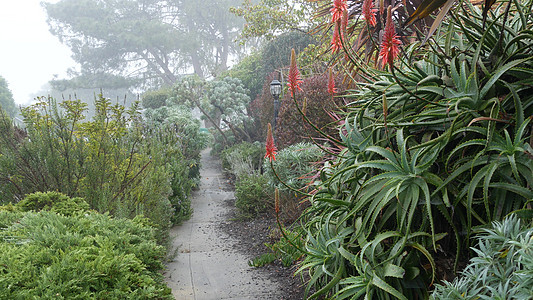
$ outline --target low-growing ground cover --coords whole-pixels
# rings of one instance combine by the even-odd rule
[[[25,211],[21,205],[0,206],[0,299],[52,298],[57,299],[172,299],[170,291],[163,282],[159,272],[163,267],[162,261],[166,254],[166,248],[157,244],[154,228],[150,226],[148,220],[139,216],[132,220],[112,217],[108,215],[82,209],[69,215],[63,215],[54,211]]]

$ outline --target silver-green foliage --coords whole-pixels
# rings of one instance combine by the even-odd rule
[[[260,165],[261,167],[264,153],[264,145],[258,142],[251,143],[247,142],[243,142],[232,146],[222,151],[221,155],[222,165],[226,170],[234,175],[238,178],[244,175],[256,175],[260,173]]]
[[[459,277],[452,282],[445,282],[441,285],[437,285],[430,299],[533,299],[533,227],[529,224],[523,222],[515,214],[500,222],[493,222],[492,228],[482,229],[478,239],[478,247],[472,249],[476,254]]]
[[[320,162],[324,156],[324,152],[316,145],[309,143],[302,142],[290,146],[279,151],[276,156],[276,160],[273,162],[274,168],[280,179],[289,186],[296,189],[301,189],[306,187],[310,178],[316,175],[316,163]],[[263,168],[271,186],[277,188],[281,191],[285,191],[289,189],[282,183],[277,178],[270,167],[270,161],[264,160]]]

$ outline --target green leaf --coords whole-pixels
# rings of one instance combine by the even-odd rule
[[[385,267],[384,276],[387,277],[403,278],[406,272],[403,268],[393,264],[392,263],[388,263]]]
[[[499,68],[498,68],[497,72],[492,75],[492,76],[485,85],[484,85],[479,94],[479,99],[483,99],[488,92],[493,86],[500,77],[508,71],[513,68],[519,65],[532,59],[533,59],[533,56],[525,58],[516,60],[515,60],[508,63]]]
[[[377,275],[375,272],[373,272],[372,281],[371,281],[373,285],[377,287],[400,300],[406,300],[408,299],[397,290],[391,286]]]
[[[409,26],[409,25],[418,20],[425,18],[445,4],[449,2],[454,2],[454,0],[424,0],[417,8],[413,14],[404,22],[403,27]]]

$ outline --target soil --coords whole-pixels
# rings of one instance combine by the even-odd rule
[[[245,255],[250,260],[262,254],[270,252],[270,249],[263,244],[267,243],[274,243],[276,239],[273,239],[271,234],[272,230],[277,228],[274,215],[265,214],[261,214],[252,219],[244,219],[238,216],[237,210],[235,206],[235,199],[225,201],[225,203],[228,207],[228,214],[225,218],[225,222],[220,223],[220,230],[232,237],[235,242],[232,248]],[[279,284],[279,287],[287,297],[282,300],[299,300],[304,299],[304,285],[299,275],[293,276],[297,266],[289,268],[283,267],[280,261],[277,260],[270,264],[260,268],[264,272],[266,272],[271,280]]]

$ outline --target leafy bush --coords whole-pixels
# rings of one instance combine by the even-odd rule
[[[446,282],[442,285],[437,285],[430,299],[533,299],[533,227],[523,224],[515,214],[500,222],[493,222],[491,229],[481,229],[481,234],[477,235],[478,243],[477,248],[472,248],[476,255],[458,278],[451,282]]]
[[[262,55],[260,51],[256,51],[247,56],[241,60],[238,64],[234,66],[229,70],[219,76],[228,76],[240,79],[244,87],[249,91],[249,95],[250,99],[255,99],[261,91],[263,82],[266,75],[265,72],[265,67],[262,61]]]
[[[316,175],[317,169],[316,163],[320,162],[324,156],[324,152],[316,145],[302,142],[290,146],[279,151],[273,164],[275,170],[280,179],[286,184],[295,189],[307,189],[308,186],[312,178]],[[272,188],[277,188],[281,191],[288,191],[288,188],[282,183],[278,179],[273,172],[269,161],[265,159],[263,167],[264,171],[269,183]]]
[[[169,99],[171,94],[171,89],[169,88],[165,88],[157,90],[145,92],[142,96],[142,104],[144,108],[149,109],[157,109],[166,105],[167,105],[167,99]]]
[[[227,170],[238,178],[243,174],[247,174],[250,175],[259,171],[262,165],[264,153],[264,146],[258,142],[251,143],[247,142],[243,142],[232,146],[222,151],[221,155],[222,167]]]
[[[15,202],[21,200],[25,194],[55,190],[71,197],[81,197],[88,203],[90,208],[102,212],[108,212],[114,216],[132,218],[140,214],[148,218],[157,226],[161,243],[166,239],[171,220],[177,222],[191,213],[187,205],[187,198],[199,175],[199,153],[206,139],[200,134],[198,122],[186,117],[175,117],[169,125],[150,129],[142,121],[139,106],[135,105],[128,109],[100,96],[95,102],[96,114],[92,120],[85,120],[86,104],[79,100],[68,100],[58,104],[51,98],[41,98],[39,102],[23,110],[28,137],[16,138],[17,131],[9,130],[8,126],[3,126],[0,135],[0,190],[4,199]]]
[[[280,218],[284,224],[290,224],[299,218],[302,212],[308,204],[304,196],[293,190],[298,190],[303,193],[314,189],[313,183],[316,178],[318,165],[323,161],[324,153],[318,146],[308,143],[299,143],[283,149],[276,154],[276,159],[272,163],[274,167],[275,173],[273,171],[268,160],[265,160],[263,165],[264,175],[268,180],[268,184],[271,190],[279,189],[279,194]],[[291,186],[290,190],[286,185]],[[278,180],[278,176],[281,181]]]
[[[51,212],[38,212],[14,213],[0,210],[0,275],[0,298],[7,299],[50,298],[73,299],[85,299],[89,298],[104,299],[173,299],[169,288],[165,285],[159,272],[163,267],[161,261],[165,254],[165,248],[156,244],[155,230],[142,224],[141,220],[114,219],[108,216],[95,213],[67,217]]]
[[[200,168],[200,152],[207,146],[209,134],[200,130],[200,121],[194,118],[189,108],[181,106],[167,106],[152,110],[147,110],[146,117],[148,125],[144,129],[144,135],[151,137],[151,142],[145,151],[149,155],[156,161],[160,161],[170,172],[170,184],[172,192],[169,198],[174,211],[171,221],[176,224],[189,217],[192,211],[190,205],[190,201],[189,196],[192,190],[199,184]]]
[[[246,174],[242,174],[238,179],[235,186],[235,194],[236,200],[235,204],[242,216],[247,217],[254,216],[258,213],[266,211],[267,207],[268,208],[273,206],[268,204],[271,203],[273,194],[268,185],[268,180],[265,176],[254,174],[250,175]]]
[[[66,216],[70,216],[76,214],[83,213],[89,210],[89,205],[80,197],[71,198],[59,192],[37,192],[28,195],[20,202],[16,203],[16,207],[22,211],[38,211],[42,210],[51,211]]]

